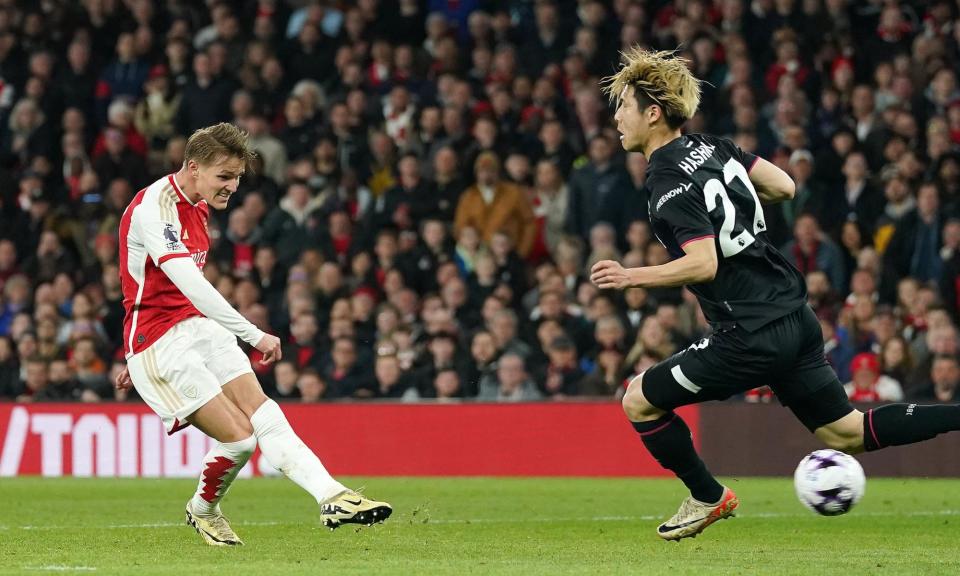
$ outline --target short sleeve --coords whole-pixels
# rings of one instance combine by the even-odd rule
[[[731,150],[731,156],[739,161],[744,167],[748,173],[752,170],[759,158],[757,155],[743,150],[732,141],[724,139],[728,143]]]
[[[651,207],[658,218],[666,223],[672,231],[677,242],[681,247],[692,241],[715,236],[714,226],[707,211],[702,191],[698,185],[688,179],[678,177],[659,181],[655,183],[654,196],[656,200]]]
[[[182,229],[176,206],[176,199],[168,195],[164,190],[157,195],[151,195],[138,205],[133,216],[134,224],[148,254],[156,266],[160,266],[167,260],[178,257],[189,257],[190,253],[182,241],[181,237]]]
[[[735,148],[739,154],[741,164],[746,168],[747,174],[751,171],[756,163],[759,159],[759,156],[749,152],[744,151],[738,147]]]

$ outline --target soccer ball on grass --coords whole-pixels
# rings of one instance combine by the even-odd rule
[[[851,456],[841,452],[829,449],[813,451],[799,463],[794,475],[794,482],[797,495],[802,504],[818,514],[828,516],[840,515],[849,511],[863,496],[865,487],[865,475],[859,462]]]

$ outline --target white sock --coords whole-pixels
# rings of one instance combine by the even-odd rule
[[[320,503],[347,489],[333,478],[332,478],[313,451],[303,443],[293,430],[278,404],[274,400],[268,399],[255,411],[250,420],[263,455],[271,465],[283,472],[288,478],[308,492]]]
[[[257,446],[257,441],[255,435],[245,439],[230,443],[217,443],[205,456],[197,490],[192,500],[192,509],[195,514],[202,515],[211,515],[219,512],[219,504],[239,472],[250,458]]]

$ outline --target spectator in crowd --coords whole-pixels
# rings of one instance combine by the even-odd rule
[[[632,349],[628,352],[626,361],[628,365],[633,365],[644,355],[652,355],[665,358],[673,354],[677,348],[664,330],[659,320],[653,314],[642,319],[637,340]]]
[[[508,236],[520,256],[526,256],[532,248],[536,232],[535,217],[526,196],[514,185],[500,180],[500,163],[496,155],[488,151],[478,156],[475,165],[476,184],[466,190],[460,199],[456,210],[455,233],[467,226],[477,229],[485,242],[489,242],[495,233],[502,232]]]
[[[283,347],[283,357],[291,361],[295,369],[304,369],[318,364],[321,356],[321,350],[317,343],[319,331],[316,315],[306,312],[298,315],[292,319],[290,326],[290,342]]]
[[[549,361],[543,374],[537,379],[540,384],[543,395],[550,398],[563,398],[569,396],[576,396],[579,392],[579,384],[585,375],[579,366],[577,350],[574,342],[565,336],[559,336],[550,343],[546,351]]]
[[[528,375],[523,358],[515,353],[507,352],[500,357],[497,363],[496,377],[481,382],[481,386],[477,397],[479,400],[512,402],[537,400],[542,398],[542,394]]]
[[[903,400],[903,391],[899,382],[887,375],[881,374],[880,365],[876,356],[871,353],[861,353],[853,358],[850,369],[853,379],[845,385],[847,394],[852,402],[898,402]]]
[[[904,216],[897,226],[884,255],[884,268],[888,287],[894,279],[908,276],[922,282],[939,280],[942,263],[939,253],[939,248],[942,244],[941,237],[944,221],[944,216],[940,209],[939,191],[935,183],[929,182],[920,186],[917,192],[916,208]]]
[[[49,382],[46,387],[34,394],[33,401],[69,402],[82,399],[86,401],[97,401],[101,398],[89,390],[85,390],[75,378],[70,363],[62,359],[57,359],[49,362],[48,375]]]
[[[145,98],[138,103],[135,111],[134,124],[136,129],[146,140],[149,145],[151,165],[155,166],[162,161],[162,154],[167,144],[175,134],[175,127],[174,123],[180,104],[180,95],[175,90],[168,75],[167,69],[162,65],[156,65],[151,68],[144,86],[146,93]]]
[[[589,163],[571,176],[567,215],[566,229],[568,233],[584,238],[588,236],[591,229],[599,222],[607,222],[614,226],[617,237],[623,237],[630,222],[634,220],[634,214],[627,212],[628,200],[633,189],[630,176],[622,165],[615,161],[613,145],[605,135],[601,134],[594,137],[589,143]]]
[[[820,210],[825,200],[825,194],[820,186],[820,182],[813,178],[814,170],[814,159],[812,153],[804,148],[792,152],[789,158],[788,172],[795,182],[796,190],[794,198],[779,205],[779,209],[782,213],[783,225],[779,229],[775,228],[771,231],[771,235],[784,230],[792,230],[798,217],[803,214]],[[778,239],[780,244],[786,242],[786,238],[774,238],[775,243]],[[765,208],[765,213],[774,211]]]
[[[52,138],[52,131],[43,112],[32,99],[24,98],[17,102],[8,116],[8,124],[7,129],[0,140],[0,153],[10,162],[26,165],[31,158],[38,156],[44,156],[49,157],[52,152],[49,145]]]
[[[943,355],[935,357],[930,367],[928,385],[912,397],[917,400],[932,401],[949,403],[955,401],[957,397],[958,386],[960,386],[960,368],[957,355]]]
[[[460,382],[460,392],[467,397],[477,397],[481,382],[495,378],[496,361],[498,356],[498,350],[495,338],[489,331],[481,329],[474,333],[470,342],[470,358],[464,369],[464,376]]]
[[[134,123],[134,110],[126,100],[118,99],[111,102],[107,110],[107,127],[119,130],[124,136],[126,144],[130,151],[145,159],[148,149],[148,142],[137,129]],[[100,134],[95,142],[91,155],[96,160],[105,152],[105,143],[106,129]]]
[[[319,402],[327,396],[327,388],[326,383],[319,373],[315,370],[311,368],[307,368],[300,373],[296,381],[296,386],[301,402],[306,403],[312,403]]]
[[[358,359],[355,341],[351,337],[341,336],[333,341],[329,358],[325,363],[322,377],[329,389],[325,393],[332,398],[341,398],[352,397],[359,392],[361,396],[369,394],[371,384],[362,366],[358,363]]]
[[[129,182],[145,182],[148,173],[145,160],[129,147],[126,133],[119,128],[110,126],[104,130],[104,152],[93,161],[93,167],[100,182],[110,182],[116,179],[123,179]]]
[[[398,358],[393,354],[378,354],[374,368],[376,387],[370,391],[373,397],[393,399],[416,397],[417,393],[416,389],[410,386],[410,382],[402,372]]]
[[[300,374],[296,363],[286,358],[274,366],[272,382],[272,387],[265,387],[265,391],[270,398],[277,400],[292,400],[300,397],[300,391],[298,387],[298,382]]]
[[[914,368],[912,355],[906,341],[900,336],[895,336],[887,340],[882,347],[879,359],[882,374],[888,376],[901,383],[906,382]]]
[[[438,147],[433,157],[433,175],[432,180],[428,182],[429,190],[428,197],[433,200],[428,210],[425,211],[424,217],[430,217],[446,222],[453,221],[459,200],[466,187],[460,172],[458,159],[456,151],[449,146]]]
[[[451,368],[444,368],[439,371],[434,378],[433,387],[435,398],[439,401],[444,402],[458,399],[462,397],[461,377],[457,371]]]
[[[79,292],[73,295],[71,306],[71,319],[60,325],[56,338],[59,345],[64,345],[70,342],[75,342],[81,337],[89,336],[95,338],[97,344],[106,342],[108,337],[104,327],[101,322],[90,298],[86,293]]]
[[[957,329],[952,325],[944,325],[929,328],[919,334],[911,350],[911,354],[915,360],[915,366],[913,372],[908,380],[908,387],[907,392],[908,396],[913,395],[927,384],[931,372],[934,359],[939,356],[955,356],[960,354],[960,340]]]
[[[98,93],[104,98],[114,98],[118,96],[136,99],[142,95],[145,81],[147,80],[149,72],[149,64],[139,57],[136,52],[134,33],[124,32],[117,37],[116,46],[116,59],[105,68],[101,78],[102,87],[98,87]]]
[[[79,108],[84,116],[92,120],[94,113],[97,79],[94,74],[91,59],[91,51],[89,43],[78,38],[70,42],[67,48],[65,61],[54,80],[54,84],[59,87],[63,101]]]
[[[42,393],[47,386],[49,381],[48,372],[48,364],[41,357],[33,356],[27,358],[24,364],[24,373],[20,388],[20,393],[15,400],[18,402],[31,402],[37,399],[43,399]]]
[[[249,132],[251,147],[263,161],[263,173],[274,182],[281,185],[286,181],[287,159],[287,152],[281,141],[270,133],[267,119],[258,114],[252,114],[246,120],[244,128]]]
[[[74,341],[71,350],[72,355],[71,362],[71,368],[82,389],[84,399],[97,399],[108,398],[112,396],[111,385],[107,380],[107,365],[98,353],[96,342],[91,336],[82,336]]]
[[[846,283],[842,255],[836,244],[822,232],[815,217],[806,213],[797,218],[794,228],[793,239],[784,246],[781,250],[791,263],[799,269],[805,275],[813,271],[821,271],[825,273],[830,281],[830,285],[840,293],[846,293]]]
[[[193,56],[193,78],[182,88],[182,96],[176,120],[177,132],[183,135],[189,135],[194,131],[207,125],[229,120],[229,107],[233,87],[227,79],[214,77],[209,55],[203,52],[199,52]]]
[[[560,166],[556,163],[549,160],[541,160],[536,166],[532,203],[534,212],[537,219],[537,234],[534,244],[534,252],[543,256],[555,256],[558,245],[564,233],[564,228],[567,217],[569,189],[563,178]]]

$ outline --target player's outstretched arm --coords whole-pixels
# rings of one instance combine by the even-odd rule
[[[161,265],[161,269],[175,285],[203,315],[217,322],[249,344],[255,347],[264,354],[264,363],[280,359],[280,340],[274,336],[266,334],[248,321],[228,303],[218,291],[209,283],[189,257],[180,257],[166,260]]]
[[[714,236],[709,236],[688,242],[683,246],[684,256],[662,265],[627,269],[617,262],[608,260],[597,262],[591,270],[591,281],[601,289],[624,289],[632,287],[670,287],[709,282],[716,276],[718,261]]]
[[[749,176],[751,181],[754,185],[762,204],[773,204],[792,199],[796,190],[795,184],[788,174],[770,162],[758,157],[750,171]]]

